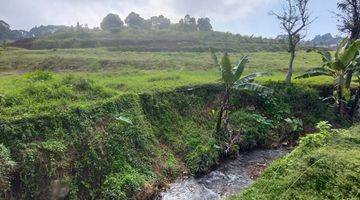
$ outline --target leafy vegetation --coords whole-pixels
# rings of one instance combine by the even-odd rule
[[[11,191],[10,183],[11,185],[11,174],[15,169],[16,164],[12,159],[10,153],[10,151],[2,144],[0,144],[0,186],[1,190],[0,192],[0,196],[4,197],[8,197],[9,196],[5,195]]]
[[[303,75],[296,78],[307,78],[315,76],[331,76],[334,80],[334,88],[336,89],[337,97],[338,111],[342,116],[344,113],[344,90],[345,88],[349,89],[350,82],[347,85],[346,78],[347,74],[355,69],[359,63],[356,62],[357,55],[360,48],[360,40],[356,41],[351,44],[349,40],[345,39],[338,48],[337,52],[335,53],[335,57],[333,58],[330,52],[324,51],[318,51],[322,56],[323,63],[322,67],[312,69],[307,72]]]
[[[223,90],[222,85],[210,85],[180,89],[176,91],[148,92],[141,94],[125,94],[86,104],[77,102],[65,109],[40,110],[30,115],[21,114],[1,115],[0,130],[1,134],[0,141],[12,152],[11,157],[16,163],[19,176],[13,178],[19,189],[17,198],[36,198],[52,194],[62,196],[52,191],[68,191],[71,198],[83,197],[88,198],[101,198],[136,199],[136,194],[150,197],[156,193],[157,184],[169,181],[188,171],[195,174],[205,172],[217,163],[222,153],[220,146],[222,141],[214,135],[214,126],[217,117],[211,112],[219,106],[218,94]],[[297,87],[287,91],[275,84],[276,88],[273,98],[251,93],[235,93],[231,100],[234,107],[240,108],[241,116],[234,110],[229,120],[241,121],[241,127],[233,126],[243,132],[237,148],[245,149],[270,146],[273,142],[296,139],[301,132],[293,132],[293,127],[283,119],[290,118],[300,118],[307,126],[311,126],[319,120],[329,120],[335,123],[343,123],[338,119],[329,117],[333,111],[320,101],[318,91],[305,87]],[[76,98],[103,98],[93,82],[82,79],[67,77],[60,79],[56,76],[50,76],[44,72],[36,72],[25,76],[32,87],[48,87],[47,84],[56,85],[56,81],[69,88],[59,90],[81,94]],[[34,100],[46,105],[52,106],[40,98]],[[51,91],[56,92],[57,88],[52,88],[39,97],[46,95]],[[249,107],[256,106],[256,115]],[[308,100],[299,103],[298,99]],[[303,112],[305,106],[309,112]],[[31,96],[25,99],[35,98]],[[283,93],[292,94],[288,96]]]
[[[331,125],[325,122],[321,122],[318,126],[319,132],[305,137],[301,139],[299,147],[286,157],[272,164],[255,184],[242,193],[229,199],[240,199],[244,200],[251,199],[346,199],[357,199],[359,194],[360,181],[359,179],[360,175],[359,138],[360,127],[356,126],[348,130],[331,130]]]
[[[341,22],[340,30],[349,33],[350,37],[341,44],[336,52],[315,50],[318,54],[300,50],[310,43],[301,43],[303,30],[312,22],[308,8],[310,0],[287,0],[282,13],[274,13],[287,35],[271,39],[214,31],[210,18],[197,18],[187,15],[175,24],[162,15],[145,19],[133,11],[123,20],[116,14],[108,14],[102,21],[99,28],[91,28],[78,22],[76,26],[52,25],[35,27],[28,31],[10,29],[10,25],[0,19],[0,37],[3,41],[0,58],[0,199],[153,199],[171,182],[180,177],[207,173],[231,155],[235,156],[243,150],[299,145],[292,153],[271,165],[254,185],[231,199],[357,199],[359,195],[360,170],[359,141],[360,126],[355,126],[349,130],[336,130],[331,127],[348,127],[353,123],[360,99],[360,82],[356,93],[351,89],[352,77],[360,79],[359,0],[341,0],[338,4]],[[322,100],[329,95],[337,95],[339,116],[335,114],[335,109]],[[316,39],[333,43],[332,35],[325,35]],[[352,120],[346,118],[345,99],[348,106],[352,107],[349,113]],[[225,53],[219,63],[215,52],[232,52]],[[219,70],[213,64],[212,58],[220,68],[221,80],[219,80]],[[286,84],[280,83],[286,71]],[[300,79],[292,81],[293,74],[298,75]],[[235,64],[230,61],[240,57],[240,61]],[[212,57],[206,52],[213,49]],[[316,134],[304,135],[317,130]],[[310,68],[320,64],[320,68]],[[271,73],[269,77],[259,77]]]

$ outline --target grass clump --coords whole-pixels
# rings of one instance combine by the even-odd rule
[[[251,199],[332,199],[358,199],[360,191],[360,136],[360,126],[356,126],[348,130],[331,130],[329,124],[323,122],[318,124],[319,133],[313,134],[306,137],[301,140],[299,147],[286,157],[272,164],[255,184],[240,194],[229,199],[235,200],[240,199],[244,200]]]

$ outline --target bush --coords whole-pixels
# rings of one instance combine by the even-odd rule
[[[65,173],[58,173],[62,170],[67,166],[65,159],[65,152],[67,148],[62,142],[53,140],[47,140],[49,141],[31,143],[23,146],[21,150],[21,157],[19,160],[19,174],[21,182],[22,190],[18,198],[35,198],[35,199],[47,197],[48,198],[50,197],[52,192],[51,185],[53,181],[58,180],[63,181],[65,177]]]
[[[33,82],[40,81],[47,81],[53,79],[53,74],[50,72],[42,70],[36,70],[36,71],[26,74],[25,73],[25,78]]]
[[[200,144],[204,142],[197,141],[194,137],[193,141],[190,141],[190,146],[195,147],[195,148],[191,150],[189,154],[185,158],[187,166],[190,168],[191,172],[195,173],[202,173],[207,171],[216,164],[219,158],[220,154],[220,147],[217,146],[217,142],[216,141],[212,139],[205,144]]]
[[[136,199],[134,195],[135,194],[136,194],[140,191],[143,186],[145,182],[145,178],[141,175],[138,173],[134,171],[128,171],[122,174],[113,174],[108,176],[105,181],[102,190],[103,197],[106,199],[112,199],[116,200],[117,199],[119,200]]]
[[[240,137],[241,137],[240,141],[241,145],[240,146],[244,148],[252,148],[261,146],[265,147],[270,146],[271,143],[278,140],[276,133],[276,128],[273,121],[264,116],[260,114],[251,114],[250,112],[243,109],[230,113],[230,123],[234,126],[234,130],[240,133]]]
[[[0,144],[0,188],[0,198],[5,198],[9,197],[7,196],[10,191],[10,186],[11,174],[14,170],[16,165],[14,161],[11,159],[10,152],[3,144]]]

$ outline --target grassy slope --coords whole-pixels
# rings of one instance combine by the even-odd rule
[[[134,52],[112,51],[102,48],[94,49],[58,49],[57,51],[49,50],[35,50],[13,49],[2,52],[0,59],[0,71],[27,70],[36,68],[60,70],[85,71],[95,72],[103,70],[122,69],[129,67],[137,69],[154,70],[210,70],[214,68],[210,53],[184,52]],[[289,55],[285,52],[262,52],[248,53],[244,52],[243,54],[249,55],[251,60],[249,67],[251,71],[255,71],[260,70],[274,73],[286,71]],[[307,69],[317,66],[321,61],[321,57],[314,53],[307,53],[300,51],[295,62],[295,72],[302,72]],[[238,61],[242,54],[236,53],[230,55],[234,62]]]
[[[305,200],[310,199],[359,199],[360,195],[360,126],[358,125],[349,130],[337,131],[329,131],[326,127],[321,129],[320,133],[310,135],[302,139],[299,147],[286,157],[272,164],[255,184],[244,192],[232,198],[233,200],[276,199],[301,199]]]
[[[17,176],[13,177],[6,171],[0,171],[0,178],[11,177],[16,190],[17,198],[30,199],[46,198],[55,190],[51,187],[56,180],[62,188],[70,190],[71,199],[135,199],[136,195],[149,198],[168,181],[180,176],[184,172],[190,171],[196,173],[206,171],[218,160],[221,153],[221,135],[215,135],[213,130],[216,119],[216,111],[219,106],[218,92],[222,89],[217,85],[205,85],[189,91],[152,92],[141,94],[125,94],[94,104],[83,105],[77,104],[65,110],[56,110],[52,112],[40,112],[32,116],[22,115],[18,118],[0,115],[0,142],[12,152],[11,159],[17,162],[16,172]],[[274,84],[275,94],[270,97],[248,93],[240,93],[233,99],[234,111],[230,118],[234,123],[239,122],[240,126],[233,127],[243,132],[239,148],[246,149],[257,147],[266,147],[280,140],[295,139],[300,132],[292,132],[291,126],[283,119],[290,118],[299,118],[310,128],[319,120],[337,121],[332,109],[319,100],[319,92],[309,87],[297,85],[289,88]],[[85,99],[99,92],[87,84],[72,82]],[[128,117],[132,123],[125,122],[118,117]],[[2,156],[9,160],[7,153]],[[9,162],[0,167],[9,166]]]
[[[71,48],[83,48],[108,47],[119,50],[138,51],[180,51],[201,52],[208,51],[209,47],[219,49],[225,49],[228,51],[277,51],[284,51],[287,46],[283,41],[258,37],[253,37],[237,35],[229,33],[210,31],[212,32],[185,32],[173,30],[152,30],[130,29],[126,29],[117,33],[112,33],[104,31],[93,31],[89,30],[83,31],[72,31],[56,33],[46,37],[39,38],[26,44],[26,43],[17,42],[18,47],[25,47],[33,49]]]
[[[0,84],[1,104],[7,105],[1,109],[1,113],[13,116],[20,114],[41,112],[58,108],[62,110],[74,104],[87,104],[125,93],[138,93],[150,91],[160,91],[171,90],[183,86],[217,82],[219,75],[217,67],[213,65],[209,53],[191,53],[179,52],[175,53],[153,52],[116,52],[103,49],[63,49],[55,51],[49,50],[35,50],[11,49],[2,53],[0,57],[0,65],[1,73]],[[259,53],[249,53],[251,61],[245,73],[250,73],[255,71],[272,72],[272,76],[260,79],[260,81],[277,80],[282,80],[286,69],[288,54],[284,53],[257,52]],[[297,74],[319,64],[321,57],[312,53],[299,52],[295,65],[295,69]],[[35,69],[51,70],[57,72],[50,81],[44,82],[40,81],[34,82],[18,74]],[[87,92],[81,92],[79,88],[73,85],[85,84],[88,79],[93,81],[87,89]],[[329,79],[309,79],[295,82],[308,83],[323,83]],[[231,59],[235,62],[242,54],[233,54]],[[66,81],[70,73],[74,77],[72,82]]]

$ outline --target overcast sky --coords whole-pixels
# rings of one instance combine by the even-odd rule
[[[187,13],[197,17],[202,17],[206,16],[211,19],[215,30],[222,31],[228,31],[241,34],[271,37],[281,34],[281,29],[277,21],[268,13],[272,10],[281,10],[281,5],[286,0],[0,0],[0,18],[10,24],[13,29],[23,29],[28,30],[34,26],[39,25],[57,24],[74,25],[79,21],[82,24],[87,24],[91,27],[98,27],[101,19],[109,13],[117,13],[123,20],[131,10],[139,13],[142,17],[147,18],[154,15],[164,15],[169,18],[174,22],[176,22]],[[310,10],[317,19],[310,27],[307,32],[308,37],[326,33],[338,34],[336,24],[337,22],[333,14],[329,11],[336,11],[336,4],[337,0],[311,0]]]

